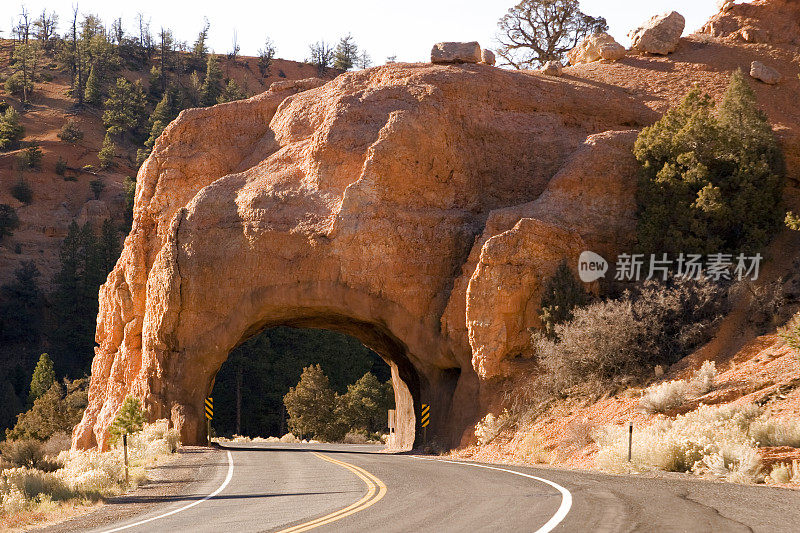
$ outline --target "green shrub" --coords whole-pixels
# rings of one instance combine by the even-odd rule
[[[84,133],[78,127],[77,122],[73,119],[68,119],[66,123],[62,127],[58,135],[58,138],[63,141],[68,143],[73,144],[83,139]]]
[[[30,94],[33,89],[33,83],[29,80],[25,84],[22,71],[18,71],[7,78],[5,82],[5,87],[6,91],[15,96],[22,97],[24,92],[25,85],[27,85],[27,93]]]
[[[90,181],[90,187],[95,197],[95,199],[99,199],[102,193],[105,188],[105,181],[101,178],[97,178]]]
[[[567,266],[564,260],[558,267],[555,273],[545,286],[541,302],[541,310],[540,319],[543,324],[545,334],[551,338],[555,338],[555,326],[571,319],[575,308],[586,305],[589,299],[589,295]]]
[[[19,115],[14,108],[9,106],[5,111],[2,117],[0,117],[0,149],[5,150],[13,149],[19,146],[20,141],[24,135],[24,129],[20,123]]]
[[[64,176],[67,169],[67,162],[62,158],[64,157],[59,156],[59,158],[56,163],[55,166],[55,173],[60,176]]]
[[[41,164],[43,157],[42,149],[37,145],[34,144],[29,147],[20,153],[18,157],[19,159],[19,165],[21,170],[32,169],[37,169],[41,168]]]
[[[17,417],[17,422],[13,429],[6,430],[6,438],[11,440],[24,439],[32,439],[44,441],[61,432],[71,433],[74,426],[79,422],[88,403],[87,386],[87,380],[80,379],[72,381],[64,380],[64,386],[56,382],[42,395],[33,402],[33,407]]]
[[[642,168],[637,195],[639,220],[637,234],[640,249],[647,253],[681,253],[754,252],[763,248],[782,223],[784,216],[781,206],[785,170],[782,155],[766,116],[758,107],[755,95],[740,70],[733,74],[722,103],[716,110],[712,99],[696,90],[691,91],[680,105],[668,111],[657,123],[643,130],[636,141],[634,153]]]
[[[32,201],[33,193],[31,188],[27,181],[21,175],[17,182],[11,189],[11,193],[13,197],[22,202],[29,205]]]
[[[14,208],[6,204],[0,204],[0,241],[4,236],[13,236],[13,231],[19,227],[19,218]]]

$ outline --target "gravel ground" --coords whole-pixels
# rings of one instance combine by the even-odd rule
[[[216,462],[214,456],[225,454],[221,450],[202,447],[181,447],[176,455],[171,460],[148,471],[148,481],[135,490],[117,497],[107,499],[104,505],[87,514],[41,528],[33,531],[52,533],[69,533],[91,529],[132,517],[138,514],[146,512],[166,499],[190,492],[195,484],[213,474]]]

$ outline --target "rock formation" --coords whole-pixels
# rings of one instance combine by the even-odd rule
[[[733,71],[757,59],[787,76],[779,86],[751,82],[759,102],[773,124],[785,152],[790,182],[800,183],[800,115],[796,103],[798,80],[793,50],[743,43],[740,27],[762,29],[793,12],[795,2],[757,0],[752,4],[737,4],[712,19],[741,25],[716,39],[694,35],[669,58],[645,55],[567,67],[568,76],[556,79],[537,72],[512,72],[479,64],[392,65],[345,74],[324,85],[312,81],[278,86],[249,100],[185,112],[165,130],[138,176],[133,228],[119,262],[102,289],[89,406],[72,439],[75,447],[105,446],[109,423],[127,393],[143,398],[151,417],[168,417],[189,444],[203,439],[202,401],[231,348],[264,328],[279,325],[328,328],[355,335],[391,364],[398,411],[398,447],[413,443],[420,402],[433,404],[428,436],[452,445],[471,437],[470,427],[496,399],[502,379],[514,373],[530,327],[537,327],[540,288],[557,264],[584,248],[608,257],[629,247],[634,221],[635,163],[630,152],[637,130],[677,103],[696,85],[719,101]],[[742,18],[745,8],[764,18]]]
[[[165,131],[138,175],[133,227],[120,260],[101,290],[97,337],[99,345],[92,369],[89,406],[72,439],[75,447],[107,446],[107,428],[126,394],[142,398],[151,418],[168,417],[188,444],[204,441],[203,400],[211,389],[216,372],[236,345],[267,327],[282,325],[335,329],[356,336],[390,362],[398,408],[398,447],[412,445],[420,401],[433,405],[429,436],[452,446],[471,436],[469,428],[483,412],[491,385],[538,321],[538,299],[542,284],[563,258],[573,258],[586,246],[605,253],[630,234],[633,214],[630,150],[634,135],[620,131],[652,122],[658,115],[619,89],[478,65],[392,65],[346,74],[323,86],[302,91],[303,84],[275,88],[251,99],[182,113]]]
[[[563,65],[558,61],[547,61],[540,70],[543,74],[550,76],[554,76],[559,77],[563,75]]]
[[[726,9],[714,16],[703,26],[702,31],[713,36],[736,42],[767,44],[782,46],[800,46],[800,3],[795,0],[755,0],[751,2],[728,5]]]
[[[647,53],[665,55],[675,51],[685,26],[685,18],[677,12],[672,12],[654,16],[637,29],[631,32],[632,45],[637,51]]]
[[[597,33],[584,38],[579,45],[574,48],[567,53],[567,58],[571,66],[575,65],[593,62],[603,59],[613,61],[618,60],[625,56],[626,52],[625,48],[607,33]]]
[[[431,52],[431,62],[437,64],[470,63],[480,63],[483,59],[481,47],[478,42],[442,42],[434,45]]]
[[[752,61],[750,68],[750,76],[763,82],[772,85],[779,83],[783,76],[776,70],[759,61]]]
[[[488,49],[483,49],[481,53],[481,62],[488,65],[493,66],[496,64],[496,58],[494,52]]]

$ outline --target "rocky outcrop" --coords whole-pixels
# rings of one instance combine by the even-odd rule
[[[781,46],[800,46],[800,3],[795,0],[752,0],[754,1],[735,4],[728,4],[727,8],[714,16],[704,25],[701,32],[730,41]]]
[[[496,64],[496,57],[493,51],[488,49],[483,49],[481,53],[481,62],[488,65],[493,66]]]
[[[589,36],[582,40],[580,44],[567,53],[567,58],[571,66],[601,60],[617,61],[626,55],[626,49],[607,33],[598,33]]]
[[[188,444],[204,440],[203,401],[231,348],[265,328],[278,325],[327,328],[354,335],[383,356],[392,368],[398,411],[398,447],[412,445],[420,401],[433,405],[429,437],[456,445],[487,403],[487,387],[538,321],[537,300],[541,284],[563,258],[572,259],[586,245],[601,253],[631,231],[630,134],[612,131],[651,123],[657,115],[619,89],[469,64],[465,65],[392,65],[345,74],[320,87],[300,92],[282,87],[247,100],[184,112],[163,133],[138,175],[133,227],[119,261],[102,289],[88,409],[73,436],[74,447],[106,446],[108,426],[127,393],[142,398],[151,418],[168,417]]]
[[[685,18],[677,12],[672,12],[654,16],[637,29],[632,31],[630,35],[633,48],[640,52],[663,55],[667,55],[676,49],[685,26]]]
[[[767,84],[773,85],[779,83],[782,79],[782,75],[776,70],[759,61],[752,61],[750,68],[750,76]]]
[[[480,63],[483,57],[480,45],[476,42],[442,42],[434,45],[431,52],[431,62],[435,64],[474,63]]]
[[[546,75],[559,77],[563,75],[563,68],[562,64],[558,61],[547,61],[540,70],[540,72]]]

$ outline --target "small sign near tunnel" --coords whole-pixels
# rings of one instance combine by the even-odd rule
[[[205,411],[206,417],[209,421],[213,419],[213,398],[208,396],[205,400]]]
[[[421,411],[421,427],[425,428],[429,425],[430,409],[430,405],[423,403]]]

